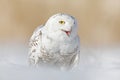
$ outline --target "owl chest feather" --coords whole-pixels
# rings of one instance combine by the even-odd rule
[[[68,39],[66,38],[61,38],[63,39],[58,38],[54,38],[47,36],[45,36],[42,41],[43,44],[41,45],[45,48],[46,52],[48,52],[50,54],[58,54],[65,55],[73,53],[75,48],[76,48],[76,44],[75,43],[76,43],[75,40],[75,39],[70,40],[68,37]],[[73,43],[74,42],[74,45]]]

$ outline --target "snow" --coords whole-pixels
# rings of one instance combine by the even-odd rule
[[[48,68],[40,68],[30,67],[27,62],[27,58],[28,46],[25,45],[21,43],[6,43],[6,44],[1,43],[0,46],[0,80],[120,80],[120,46],[104,47],[97,48],[93,47],[85,47],[81,46],[81,49],[80,62],[79,66],[73,69],[74,70],[66,71],[62,71],[54,69]]]

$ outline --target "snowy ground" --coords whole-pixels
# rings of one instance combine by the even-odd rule
[[[80,63],[78,67],[70,71],[61,71],[52,69],[42,68],[32,68],[28,66],[27,59],[27,46],[23,45],[24,44],[12,43],[7,43],[5,44],[0,44],[0,80],[120,80],[120,46],[106,48],[106,47],[99,48],[81,47],[81,54]]]

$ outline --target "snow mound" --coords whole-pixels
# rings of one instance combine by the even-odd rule
[[[99,48],[81,47],[80,63],[79,66],[73,69],[74,70],[66,71],[62,71],[53,69],[45,68],[39,68],[29,67],[29,66],[27,62],[27,57],[28,47],[23,44],[15,43],[11,43],[7,44],[1,44],[0,47],[0,80],[120,80],[120,48],[119,46],[115,47],[107,48]]]

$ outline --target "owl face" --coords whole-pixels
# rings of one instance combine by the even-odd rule
[[[74,17],[71,16],[66,14],[59,13],[59,14],[54,15],[48,19],[47,24],[46,22],[46,26],[48,26],[48,29],[51,31],[57,32],[66,33],[67,36],[69,36],[73,33],[77,32],[77,23]]]

